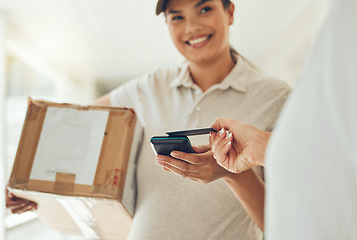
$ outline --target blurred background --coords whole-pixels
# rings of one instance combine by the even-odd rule
[[[27,96],[60,102],[66,102],[87,105],[99,96],[136,77],[160,67],[174,66],[183,60],[172,43],[166,26],[164,16],[155,16],[156,0],[0,0],[0,157],[1,161],[0,186],[1,197],[0,218],[0,239],[14,240],[23,239],[50,239],[54,240],[71,239],[83,239],[82,237],[66,235],[51,229],[37,219],[34,212],[18,215],[12,215],[5,209],[3,190],[10,175],[27,107]],[[327,0],[232,0],[236,7],[234,23],[231,27],[231,45],[239,52],[264,72],[286,81],[292,86],[296,84],[307,60],[315,38],[328,11],[329,4]]]

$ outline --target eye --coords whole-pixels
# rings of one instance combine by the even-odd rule
[[[200,11],[200,13],[206,13],[212,10],[212,8],[210,7],[203,7]]]
[[[183,19],[183,17],[181,16],[173,16],[171,19],[172,22],[175,22]]]

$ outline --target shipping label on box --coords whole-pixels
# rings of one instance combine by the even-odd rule
[[[52,226],[64,232],[88,234],[93,238],[118,239],[124,239],[130,228],[131,219],[135,210],[135,198],[136,194],[135,179],[136,160],[141,149],[142,129],[136,116],[132,109],[92,106],[82,106],[30,100],[16,157],[9,183],[9,188],[20,197],[35,201],[39,204],[38,216]],[[53,214],[68,220],[62,221],[57,217],[53,219]]]

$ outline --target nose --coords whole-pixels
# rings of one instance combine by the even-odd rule
[[[189,18],[191,19],[187,19],[185,27],[185,32],[188,33],[195,33],[203,29],[203,24],[196,18]]]

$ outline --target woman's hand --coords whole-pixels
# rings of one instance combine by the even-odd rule
[[[28,211],[32,211],[37,209],[37,205],[35,202],[29,201],[25,199],[19,198],[14,195],[6,188],[6,208],[10,209],[13,214],[20,214]]]
[[[218,133],[213,132],[211,133],[210,142],[211,147],[214,157],[217,161],[217,163],[229,171],[235,173],[239,173],[258,165],[264,165],[264,159],[265,151],[270,135],[270,133],[259,129],[253,126],[234,119],[229,119],[219,118],[210,126],[219,131]]]
[[[163,170],[165,170],[176,174],[184,178],[188,178],[188,179],[202,183],[208,183],[216,180],[222,178],[229,177],[232,173],[219,166],[214,158],[209,145],[203,145],[205,146],[192,147],[197,154],[175,151],[171,152],[171,156],[157,155],[156,159],[156,163],[162,166]]]
[[[188,179],[202,183],[209,183],[221,178],[225,182],[242,204],[259,227],[263,230],[264,226],[264,189],[265,187],[263,182],[257,174],[251,169],[238,174],[233,173],[218,165],[216,161],[213,157],[213,155],[209,145],[204,145],[206,146],[193,147],[196,153],[189,153],[173,151],[170,156],[161,155],[157,155],[156,160],[157,163],[162,166],[163,170],[171,172]]]

